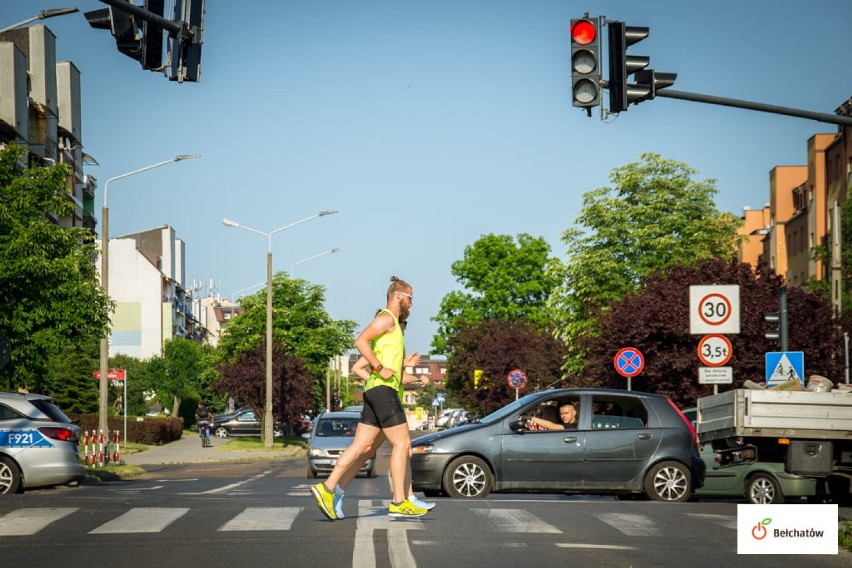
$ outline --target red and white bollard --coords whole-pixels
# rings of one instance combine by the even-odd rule
[[[100,429],[98,439],[99,448],[98,455],[98,466],[101,467],[104,465],[104,431]]]
[[[114,464],[118,464],[120,458],[119,451],[120,433],[117,429],[114,433],[113,441],[114,445],[114,450],[112,459]]]
[[[89,434],[88,430],[84,432],[83,442],[84,458],[84,466],[88,467],[90,465],[89,460],[88,446],[89,440]]]

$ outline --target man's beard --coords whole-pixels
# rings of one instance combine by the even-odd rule
[[[406,306],[401,306],[400,309],[399,319],[407,320],[409,316],[410,308]]]

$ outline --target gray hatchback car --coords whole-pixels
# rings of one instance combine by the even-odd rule
[[[357,426],[361,416],[359,412],[326,412],[317,417],[310,433],[303,434],[309,441],[309,446],[307,454],[307,476],[314,479],[320,474],[329,474],[333,469],[340,454],[352,444]],[[375,453],[363,465],[358,472],[374,478]]]
[[[53,398],[43,395],[26,393],[0,392],[0,494],[15,493],[31,488],[64,484],[84,478],[86,474],[85,468],[80,462],[77,446],[80,430],[55,404]]]
[[[411,464],[414,490],[433,495],[440,493],[462,498],[481,498],[493,491],[529,491],[533,492],[644,495],[658,501],[686,501],[703,482],[705,467],[699,455],[693,426],[667,397],[643,392],[599,389],[564,389],[544,391],[526,396],[473,423],[423,436],[413,441]],[[570,404],[577,412],[577,422],[554,430],[543,429],[543,425],[559,421],[557,409]]]

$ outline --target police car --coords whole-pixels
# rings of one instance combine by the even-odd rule
[[[80,461],[77,446],[80,430],[55,404],[52,398],[44,395],[27,393],[0,392],[0,494],[17,493],[30,488],[64,484],[82,479],[87,473]]]

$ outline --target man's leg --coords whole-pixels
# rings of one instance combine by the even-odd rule
[[[357,427],[353,442],[340,456],[334,468],[325,483],[326,488],[330,491],[334,490],[335,486],[342,482],[346,476],[353,469],[356,475],[363,462],[361,458],[364,455],[368,455],[382,431],[378,427],[362,423],[359,423]],[[340,486],[345,487],[354,475],[351,474],[345,485]]]
[[[346,489],[350,483],[357,475],[360,469],[369,457],[379,448],[386,438],[383,432],[380,430],[373,443],[366,451],[360,454],[341,477],[338,483],[341,488]]]
[[[405,500],[407,496],[406,492],[409,485],[406,480],[410,480],[410,476],[406,472],[409,459],[409,453],[411,444],[410,439],[410,435],[407,422],[395,426],[383,429],[385,434],[392,446],[392,450],[390,464],[390,472],[392,477],[393,491],[393,502],[398,504]]]

